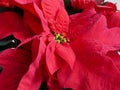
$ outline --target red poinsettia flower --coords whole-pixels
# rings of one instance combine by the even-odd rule
[[[102,90],[103,88],[106,89],[112,89],[116,90],[119,89],[120,81],[119,75],[120,75],[119,67],[119,63],[120,57],[118,53],[118,51],[120,48],[120,43],[118,38],[120,37],[120,28],[115,28],[109,29],[105,26],[107,26],[105,17],[103,16],[101,16],[91,29],[90,31],[89,31],[84,35],[80,38],[74,42],[71,43],[72,46],[76,53],[77,57],[77,59],[73,74],[71,74],[67,84],[66,83],[66,87],[70,87],[76,90],[83,89],[87,89],[87,90],[91,89],[95,90],[98,89]],[[113,57],[114,55],[114,59]]]
[[[25,1],[16,1],[18,0],[11,2],[12,6],[16,5],[24,10],[24,19],[22,18],[19,20],[25,20],[23,21],[25,22],[21,21],[22,25],[27,27],[23,27],[28,30],[26,30],[19,28],[21,30],[15,29],[16,30],[12,29],[10,31],[7,27],[7,29],[5,29],[6,33],[1,33],[2,36],[3,34],[2,38],[12,34],[18,39],[21,40],[22,44],[19,46],[22,46],[22,48],[32,51],[32,58],[28,61],[33,61],[30,65],[30,66],[27,72],[23,77],[21,75],[21,77],[19,77],[20,82],[19,85],[18,89],[38,89],[42,81],[48,81],[48,87],[52,90],[55,88],[61,88],[61,87],[58,83],[58,85],[52,85],[52,83],[54,84],[54,80],[56,83],[56,79],[54,79],[55,75],[55,73],[61,69],[64,69],[65,66],[69,68],[69,66],[72,68],[74,64],[75,57],[73,52],[71,48],[68,43],[65,43],[71,36],[73,34],[74,37],[75,33],[69,33],[68,29],[69,23],[69,19],[67,14],[63,6],[62,1],[49,1],[51,0],[45,1],[38,1],[42,3],[41,4],[40,6],[36,0],[36,2],[31,0],[32,1],[23,2]],[[85,19],[83,16],[82,20],[87,20],[91,17],[86,16]],[[87,25],[84,21],[85,24],[81,25],[82,26],[80,27],[89,26],[89,22]],[[93,11],[90,10],[91,16],[94,14]],[[87,15],[87,11],[81,15]],[[54,6],[50,4],[52,3],[50,2],[54,2]],[[33,34],[29,33],[27,33],[31,31],[33,31]],[[19,22],[17,19],[19,18],[17,18],[15,22]],[[63,74],[64,78],[65,77],[68,76]],[[74,20],[71,19],[72,23]],[[20,78],[22,77],[22,78],[20,81]],[[70,39],[73,40],[74,38]],[[10,15],[8,14],[7,14],[8,16]],[[10,20],[8,19],[7,19],[8,21]],[[80,23],[82,24],[84,22]],[[30,30],[27,29],[31,28],[30,29]],[[19,27],[18,25],[17,28]],[[45,15],[45,19],[44,17]],[[27,47],[26,45],[27,43]],[[29,48],[28,46],[29,44]],[[68,62],[68,66],[67,64]]]
[[[67,44],[68,43],[64,43],[64,39],[67,40],[66,38],[70,38],[70,43],[92,28],[92,25],[94,25],[99,17],[99,14],[96,14],[95,10],[93,8],[89,10],[88,9],[83,11],[82,13],[78,13],[70,16],[70,22],[67,20],[69,20],[65,10],[64,9],[61,5],[59,1],[53,0],[54,1],[48,0],[44,1],[41,1],[41,4],[38,9],[33,3],[35,10],[30,10],[33,12],[37,11],[41,8],[43,13],[44,13],[45,18],[45,22],[47,19],[48,24],[44,23],[43,28],[45,33],[42,34],[37,37],[39,39],[40,37],[40,40],[36,40],[36,43],[40,43],[40,46],[37,46],[38,48],[35,47],[36,49],[33,53],[38,52],[36,56],[38,56],[38,59],[37,59],[32,63],[28,72],[22,79],[19,86],[19,89],[30,89],[28,88],[34,89],[38,89],[40,84],[41,81],[42,83],[42,80],[46,81],[50,90],[55,90],[59,88],[61,90],[61,88],[65,88],[65,84],[68,77],[71,72],[71,68],[70,70],[69,65],[72,67],[73,67],[74,63],[74,56],[71,52],[71,50]],[[41,61],[39,61],[44,55],[45,52],[47,57],[42,59],[43,60],[47,61],[42,63],[45,63],[42,65],[38,63]],[[31,19],[25,19],[27,24],[32,27],[36,27],[30,23],[32,23]],[[40,68],[39,66],[41,66],[41,68],[40,70],[36,71],[36,68]],[[49,29],[44,27],[45,25],[49,26],[50,30]],[[32,5],[30,4],[26,9],[24,5],[24,7],[26,10]],[[26,18],[31,16],[28,14],[25,15],[27,16]],[[62,43],[62,45],[57,43],[56,42],[56,41]],[[38,23],[35,24],[37,25],[35,26],[40,27]],[[33,30],[34,31],[39,29],[32,28]],[[34,50],[34,46],[34,45],[38,45],[36,44],[34,44],[32,50]],[[46,72],[49,72],[49,75],[46,75]],[[43,18],[42,15],[39,14],[39,16]],[[45,70],[41,70],[44,66]],[[39,34],[38,31],[36,31],[36,34]],[[68,64],[67,64],[62,61],[66,61]],[[83,27],[89,27],[87,28],[83,29],[85,28]],[[60,41],[60,38],[64,38],[62,39]],[[55,35],[51,34],[54,33],[55,33]],[[47,63],[47,69],[46,66],[45,66]],[[52,75],[52,77],[48,76],[51,75]],[[38,49],[39,47],[40,49],[39,51]],[[61,35],[64,34],[64,36]],[[55,39],[55,40],[53,39],[54,37]],[[67,50],[67,52],[64,51]],[[44,20],[44,19],[40,19],[43,20]],[[41,21],[42,22],[43,24],[43,21]],[[69,31],[68,29],[69,26]],[[60,59],[63,58],[62,60]],[[79,21],[79,25],[78,23]],[[78,28],[77,26],[78,24]],[[46,48],[46,52],[45,50]],[[42,76],[41,74],[42,72]]]
[[[69,41],[68,32],[69,19],[67,14],[65,10],[61,1],[51,0],[41,1],[41,5],[38,5],[37,2],[30,0],[32,1],[26,1],[26,2],[21,0],[17,1],[18,0],[11,2],[12,6],[16,5],[24,10],[24,19],[22,18],[20,19],[25,21],[24,22],[22,21],[29,31],[28,32],[32,31],[33,33],[32,35],[30,34],[31,37],[29,39],[29,33],[26,33],[28,34],[27,39],[25,38],[22,40],[21,36],[20,38],[19,30],[15,29],[17,30],[15,33],[11,31],[6,33],[9,34],[13,34],[16,38],[21,40],[23,42],[17,47],[22,47],[22,48],[30,51],[32,58],[28,61],[32,61],[29,67],[29,69],[27,66],[28,71],[24,74],[22,78],[20,77],[19,78],[20,81],[17,89],[20,90],[24,89],[25,90],[38,90],[42,81],[48,81],[49,77],[50,78],[54,79],[55,78],[54,74],[61,69],[64,64],[69,66],[72,70],[74,64],[75,58],[75,56],[68,42]],[[55,6],[52,5],[51,4],[53,1]],[[50,86],[49,84],[48,87],[53,90]],[[21,33],[26,35],[27,34],[23,32]],[[18,50],[19,48],[15,49]]]
[[[74,32],[71,38],[77,40],[74,40],[70,43],[76,55],[76,62],[74,66],[74,70],[72,73],[66,65],[62,71],[57,74],[60,82],[65,88],[71,88],[74,90],[91,90],[89,89],[95,90],[100,89],[98,90],[109,89],[118,90],[120,89],[119,84],[120,86],[120,81],[119,74],[120,76],[119,66],[119,62],[120,58],[119,54],[120,44],[119,40],[120,34],[120,28],[116,27],[110,29],[107,27],[108,25],[106,17],[100,13],[97,13],[93,8],[89,10],[85,11],[84,12],[73,15],[71,15],[70,32]],[[61,83],[66,82],[64,85]],[[85,19],[88,22],[84,22]],[[86,26],[88,25],[89,27]],[[74,24],[73,22],[74,20]]]
[[[78,21],[79,19],[73,15],[74,17],[74,23],[72,23],[71,21],[71,27],[74,27],[70,30],[73,31],[71,32],[78,31],[78,34],[77,32],[75,36],[74,34],[73,37],[76,36],[78,37],[75,41],[71,42],[71,46],[75,52],[76,54],[76,63],[74,67],[74,71],[70,74],[68,75],[66,81],[68,82],[63,86],[66,88],[71,88],[75,90],[85,90],[94,89],[92,90],[101,89],[99,90],[105,89],[107,90],[112,89],[116,90],[120,89],[119,84],[120,84],[120,80],[119,75],[120,75],[119,66],[119,59],[120,57],[118,51],[120,48],[120,44],[119,40],[120,34],[120,28],[114,28],[108,29],[107,26],[107,21],[106,17],[100,14],[96,13],[97,14],[91,13],[92,17],[93,21],[91,22],[96,21],[92,25],[92,26],[89,24],[91,27],[89,29],[85,29],[86,31],[87,32],[79,32],[80,30],[85,30],[79,26],[85,25],[80,22],[78,24]],[[58,78],[63,82],[64,82],[63,77],[60,77],[66,72],[70,70],[66,67],[64,67],[64,69],[59,73],[58,74]],[[96,18],[94,21],[94,18],[93,17],[97,17]],[[89,22],[89,19],[85,20],[87,21],[88,20]],[[75,22],[77,23],[76,25]],[[86,17],[85,15],[84,17]],[[76,15],[77,17],[77,14]]]
[[[1,53],[0,58],[2,58],[1,62],[0,62],[3,67],[3,71],[1,74],[1,80],[5,80],[5,82],[1,82],[0,89],[9,90],[17,89],[20,90],[38,90],[41,85],[43,81],[47,83],[49,90],[61,90],[64,88],[70,88],[76,90],[86,90],[93,89],[91,90],[101,89],[99,90],[108,89],[112,89],[116,90],[119,89],[119,85],[120,81],[119,76],[119,56],[117,53],[120,48],[120,44],[118,38],[119,38],[120,28],[116,28],[108,29],[107,27],[106,18],[102,15],[96,12],[95,8],[94,10],[94,2],[88,3],[84,5],[87,7],[81,7],[84,9],[83,12],[74,14],[69,16],[65,10],[62,0],[26,0],[28,1],[20,0],[16,0],[11,3],[13,9],[14,5],[24,10],[24,18],[20,17],[15,18],[15,25],[18,25],[16,28],[12,27],[13,24],[9,26],[10,28],[6,28],[7,23],[3,25],[4,31],[1,32],[1,39],[11,34],[15,37],[21,41],[21,44],[14,50],[9,49]],[[9,84],[10,82],[9,80],[12,80],[9,88],[5,87],[5,84]],[[9,73],[14,74],[8,80]],[[19,26],[23,27],[20,31],[17,27],[21,27]],[[90,5],[89,9],[86,5]],[[91,3],[93,6],[90,6]],[[13,58],[15,59],[10,59]]]
[[[101,75],[106,75],[106,76],[113,73],[105,74],[108,73],[107,69],[110,68],[112,68],[111,72],[114,72],[119,73],[115,70],[119,69],[113,67],[114,63],[111,63],[114,59],[110,57],[112,56],[106,56],[106,57],[103,55],[108,55],[109,52],[113,50],[115,51],[115,55],[116,54],[119,56],[116,57],[119,57],[120,56],[116,53],[119,49],[119,44],[118,40],[119,36],[119,30],[120,28],[108,29],[107,26],[106,18],[102,15],[101,14],[96,12],[95,8],[91,8],[89,9],[83,8],[85,9],[83,12],[71,15],[70,16],[70,23],[69,27],[70,39],[72,42],[70,43],[75,51],[77,56],[77,58],[76,63],[74,67],[74,72],[73,70],[71,74],[71,70],[66,66],[57,73],[57,77],[60,84],[65,88],[71,88],[75,90],[80,90],[80,89],[84,90],[85,89],[89,90],[89,88],[95,90],[104,88],[101,84],[104,79],[106,83],[108,86],[109,81],[106,80],[109,80]],[[107,64],[106,60],[108,60],[108,66],[103,66],[103,63]],[[97,77],[100,78],[101,82],[97,83]],[[99,75],[96,73],[98,73],[96,69],[94,68],[100,69]],[[117,86],[115,87],[114,84],[111,88],[120,88]],[[101,69],[102,66],[105,67],[105,71],[101,71],[104,69]],[[114,34],[115,36],[118,32],[118,38],[117,35],[114,39]],[[105,86],[106,89],[110,88],[110,87]],[[96,82],[92,83],[92,81],[93,80]],[[111,36],[112,40],[109,39]],[[112,84],[114,83],[113,81],[109,84],[113,83]],[[86,75],[90,74],[90,76],[88,76]],[[116,80],[115,76],[114,79],[115,80]],[[103,83],[104,85],[104,80]],[[112,37],[113,35],[113,39]],[[104,39],[105,37],[105,41]],[[112,75],[111,77],[113,77]],[[78,40],[75,40],[76,39]],[[83,57],[85,58],[82,58]],[[110,63],[112,64],[109,64]],[[51,81],[50,82],[51,84]],[[53,84],[54,86],[54,83]]]

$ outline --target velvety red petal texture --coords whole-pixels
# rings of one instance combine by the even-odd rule
[[[46,63],[50,73],[52,76],[61,66],[61,65],[64,61],[60,60],[58,56],[57,56],[55,52],[56,46],[56,42],[55,41],[51,41],[48,45],[46,49]],[[60,64],[60,63],[61,63],[61,64]]]
[[[22,41],[27,38],[31,37],[33,35],[31,31],[25,26],[23,22],[22,17],[17,14],[13,12],[3,12],[5,13],[0,13],[0,39],[1,39],[7,36],[12,35],[13,35],[18,39]]]
[[[91,30],[84,35],[79,39],[74,42],[71,43],[71,45],[75,51],[77,58],[76,64],[74,68],[74,71],[76,72],[72,72],[71,76],[69,77],[68,82],[65,86],[67,87],[71,87],[76,90],[79,90],[79,88],[86,90],[92,89],[94,90],[98,89],[103,90],[103,88],[108,90],[112,89],[114,90],[118,90],[120,89],[119,84],[120,86],[120,77],[119,79],[120,72],[118,66],[118,65],[120,65],[115,63],[115,59],[113,59],[111,54],[109,53],[108,55],[108,52],[114,51],[114,52],[118,52],[118,50],[120,47],[119,36],[120,38],[120,28],[118,28],[108,29],[106,26],[106,20],[104,16],[101,16],[98,20],[94,25]],[[120,57],[120,56],[117,56],[117,58]],[[116,53],[112,53],[114,54]]]
[[[16,90],[19,84],[20,80],[24,74],[25,74],[28,69],[29,65],[31,62],[31,53],[25,50],[21,49],[10,49],[6,50],[0,53],[0,66],[2,66],[3,70],[0,74],[0,89],[3,90]]]
[[[62,4],[57,0],[42,0],[41,4],[42,8],[44,14],[46,19],[47,19],[50,29],[55,33],[56,31],[56,33],[67,34],[68,32],[69,18],[66,11],[65,10],[63,6],[64,5],[60,5]]]
[[[71,69],[73,69],[74,63],[76,58],[74,53],[72,49],[69,44],[64,44],[62,45],[58,44],[57,43],[55,52],[59,57],[60,58],[61,58],[69,65]]]
[[[116,27],[120,27],[120,12],[114,12],[116,13],[112,13],[108,18],[108,26],[109,28]]]
[[[33,58],[32,63],[31,63],[28,71],[27,72],[22,78],[19,84],[18,90],[38,90],[42,81],[44,77],[43,73],[44,75],[44,69],[43,68],[45,67],[45,63],[43,66],[42,60],[44,60],[43,54],[44,56],[46,46],[44,42],[43,43],[42,39],[35,38],[37,39],[33,40],[32,47],[32,51],[33,53],[32,54],[35,56],[37,57]],[[38,54],[36,55],[33,54]]]
[[[96,23],[100,16],[100,14],[97,14],[95,10],[93,9],[89,9],[91,10],[86,10],[81,13],[74,14],[70,16],[69,32],[69,38],[73,41],[83,35],[87,32],[93,27],[94,23]]]
[[[104,3],[106,4],[100,5],[95,5],[95,9],[97,13],[100,13],[106,16],[107,22],[108,25],[106,25],[110,28],[114,27],[119,26],[119,22],[116,23],[113,24],[114,19],[116,22],[116,17],[118,21],[120,20],[119,19],[118,15],[119,11],[117,13],[117,9],[116,4],[109,2]]]
[[[26,2],[22,1],[22,2],[17,1],[13,3],[17,4],[16,5],[24,10],[24,19],[23,19],[25,24],[36,34],[39,34],[43,32],[49,32],[49,28],[45,26],[47,25],[48,27],[47,23],[46,19],[45,19],[41,10],[37,4],[36,5],[35,1],[31,1],[29,4],[26,0]],[[21,4],[24,3],[26,4]]]
[[[63,0],[14,0],[11,2],[8,1],[12,8],[16,6],[23,10],[24,14],[23,16],[19,16],[17,13],[11,12],[6,12],[0,13],[0,39],[12,34],[18,39],[22,41],[18,47],[14,50],[8,49],[0,53],[0,64],[3,68],[3,70],[0,74],[0,90],[39,90],[43,82],[47,83],[46,87],[50,90],[63,90],[67,88],[70,88],[74,90],[120,90],[120,46],[120,35],[119,12],[116,12],[116,5],[112,3],[108,3],[102,6],[97,4],[102,4],[104,0],[71,0],[73,8],[78,10],[83,8],[83,11],[75,13],[75,14],[68,16],[66,9],[65,11]],[[57,40],[55,35],[54,33],[58,34]],[[62,44],[56,41],[62,41]],[[7,6],[3,4],[3,6],[10,7],[9,5]],[[68,40],[66,43],[63,39]]]

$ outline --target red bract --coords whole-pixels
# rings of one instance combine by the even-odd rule
[[[24,10],[24,25],[27,26],[27,29],[30,28],[29,30],[33,32],[32,38],[27,37],[19,46],[19,47],[23,47],[25,49],[32,51],[32,62],[29,67],[28,71],[25,73],[21,79],[17,89],[20,90],[38,90],[40,86],[42,81],[48,82],[47,81],[52,78],[53,80],[56,79],[54,75],[58,71],[61,69],[64,64],[68,64],[69,68],[73,68],[75,57],[74,53],[70,46],[68,42],[68,32],[69,18],[65,10],[61,1],[51,0],[41,1],[41,5],[36,4],[36,2],[32,1],[28,2],[20,1],[15,0],[17,1],[11,3],[16,5]],[[51,85],[50,83],[48,87],[52,89]],[[51,5],[52,2],[54,2],[54,5]],[[28,45],[29,45],[29,47],[25,46]],[[17,31],[16,33],[19,35]],[[15,34],[13,33],[12,33],[13,35]]]
[[[115,12],[117,9],[115,4],[108,2],[106,2],[105,6],[103,2],[103,5],[95,5],[95,8],[97,12],[100,12],[104,14],[105,15],[109,13]]]
[[[45,47],[46,47],[44,42],[38,38],[37,38],[35,39],[34,39],[31,47],[32,49],[32,63],[31,63],[27,72],[22,78],[19,84],[19,87],[16,89],[20,90],[24,89],[25,90],[30,90],[28,89],[35,90],[33,89],[38,90],[42,81],[44,77],[44,72],[47,70],[43,68],[46,66],[45,65],[45,61],[42,60],[45,60],[43,56],[45,52]]]
[[[118,51],[120,48],[120,44],[119,40],[120,34],[120,28],[115,28],[109,29],[106,27],[107,25],[105,17],[102,15],[100,15],[99,19],[94,24],[90,30],[85,33],[76,40],[72,42],[71,41],[71,46],[76,54],[76,62],[74,67],[74,71],[70,74],[70,71],[67,66],[64,67],[64,71],[63,69],[60,73],[59,71],[58,77],[62,84],[64,81],[64,77],[65,79],[66,84],[64,84],[64,87],[67,88],[71,88],[75,90],[87,90],[91,89],[94,90],[98,89],[100,90],[107,89],[111,89],[118,90],[120,89],[119,84],[120,86],[120,81],[119,74],[120,76],[119,65],[119,61],[120,57],[118,53]],[[66,76],[66,77],[63,76],[67,75]]]
[[[93,10],[93,6],[94,8],[96,12],[96,13],[100,13],[106,16],[108,24],[108,26],[109,28],[114,27],[119,27],[119,19],[118,21],[119,17],[119,11],[117,11],[117,9],[116,4],[109,2],[104,2],[104,0],[94,0],[96,1],[90,0],[73,0],[72,3],[73,3],[73,7],[77,8],[75,9],[80,9],[81,8],[85,10],[88,9],[90,10],[91,7]],[[115,22],[117,17],[117,23],[114,23],[114,20]]]
[[[2,12],[4,13],[0,13],[0,20],[1,18],[0,25],[0,29],[1,27],[0,34],[0,39],[4,38],[5,37],[13,34],[16,38],[22,41],[27,38],[31,37],[33,35],[31,31],[27,29],[27,28],[23,23],[22,17],[17,14],[13,12]]]
[[[108,2],[104,5],[106,6],[101,6],[102,7],[98,6],[96,9],[96,11],[101,13],[105,15],[107,19],[108,25],[109,28],[116,27],[120,27],[119,19],[120,21],[119,17],[120,19],[119,13],[120,15],[120,11],[117,11],[117,8],[115,4]],[[106,10],[105,8],[106,7]]]
[[[0,54],[0,67],[1,65],[3,69],[1,73],[0,74],[0,89],[2,90],[6,90],[10,89],[8,90],[13,90],[17,89],[17,88],[19,84],[19,82],[22,77],[26,72],[28,69],[29,65],[31,62],[31,53],[27,51],[22,49],[18,49],[14,50],[12,49],[8,49],[10,50],[6,50]]]
[[[0,53],[0,65],[2,66],[3,70],[0,75],[0,89],[3,90],[16,90],[19,84],[20,80],[24,74],[25,74],[28,69],[29,65],[31,62],[31,53],[28,51],[24,49],[18,49],[12,50],[14,49],[9,49],[7,50],[6,50]],[[28,30],[28,29],[23,22],[22,17],[18,14],[12,11],[13,12],[7,11],[9,12],[1,12],[0,15],[0,39],[2,39],[8,36],[12,35],[16,38],[22,42],[26,39],[31,37],[35,34],[30,30]],[[3,6],[5,6],[4,4]]]
[[[38,90],[42,82],[46,82],[49,89],[52,90],[61,90],[64,88],[70,88],[76,90],[95,90],[99,89],[100,90],[107,89],[119,90],[120,79],[119,76],[120,75],[119,68],[119,56],[117,53],[120,48],[120,44],[119,40],[120,34],[120,28],[115,28],[107,29],[107,22],[106,18],[102,14],[104,13],[98,13],[99,10],[95,10],[95,5],[94,1],[87,1],[77,0],[81,2],[76,3],[78,10],[83,4],[83,12],[75,14],[69,16],[64,8],[63,2],[60,0],[16,0],[12,2],[11,1],[12,7],[17,6],[23,10],[24,14],[23,18],[17,17],[12,17],[13,21],[16,20],[15,23],[18,21],[18,26],[14,29],[10,24],[10,30],[4,29],[4,32],[2,31],[1,35],[4,35],[0,38],[2,38],[11,34],[15,36],[17,39],[21,40],[21,44],[14,50],[9,49],[1,53],[0,58],[7,59],[11,60],[4,65],[5,61],[1,61],[2,66],[6,68],[18,67],[17,65],[11,66],[12,58],[14,57],[13,61],[17,62],[16,58],[23,59],[23,63],[28,63],[24,66],[19,63],[18,66],[22,67],[21,76],[17,77],[13,76],[15,79],[10,79],[12,83],[16,82],[16,84],[10,86],[12,87],[6,89],[11,90],[15,89],[22,90]],[[2,81],[7,77],[9,69],[5,69],[5,71],[3,71],[3,75],[6,75],[6,77],[2,76],[2,72],[1,75]],[[1,86],[9,83],[9,81],[6,81],[0,84],[1,89],[5,89],[7,88]],[[20,68],[18,68],[18,72],[15,68],[13,70],[13,74],[19,74]],[[6,28],[7,24],[3,24],[3,27]],[[10,57],[5,57],[9,54],[6,53],[10,53]],[[23,27],[22,29],[18,29],[19,26]],[[17,57],[13,56],[14,52]]]
[[[116,4],[110,2],[106,2],[106,4],[104,5],[97,5],[95,6],[95,10],[99,13],[100,13],[106,16],[108,25],[109,28],[118,27],[120,27],[119,18],[120,18],[119,15],[120,12],[118,11],[117,10]]]
[[[53,34],[54,33],[66,34],[64,35],[66,36],[68,32],[69,21],[69,18],[67,14],[67,13],[64,8],[60,3],[59,1],[55,0],[48,0],[44,1],[44,0],[41,2],[42,9],[46,19],[47,19],[49,25],[51,30],[52,30]]]
[[[120,57],[118,53],[118,51],[120,48],[120,44],[119,40],[120,34],[120,28],[114,26],[114,23],[113,25],[115,28],[108,29],[107,27],[108,25],[106,17],[104,16],[100,13],[95,12],[93,8],[92,9],[73,15],[70,16],[70,33],[74,33],[70,35],[72,39],[71,46],[73,49],[76,55],[76,62],[74,67],[74,71],[70,71],[70,69],[66,66],[63,67],[65,68],[61,70],[57,75],[61,85],[63,85],[64,88],[71,88],[75,90],[95,90],[100,89],[98,90],[109,89],[107,90],[111,89],[118,90],[120,89],[119,84],[120,86],[120,80],[119,76],[120,74],[119,67],[119,63]],[[119,18],[117,16],[118,20],[119,22]],[[111,12],[113,12],[112,9]]]
[[[99,19],[100,15],[101,14],[97,14],[95,10],[92,8],[93,9],[85,10],[81,13],[79,13],[71,15],[70,16],[69,30],[70,36],[69,36],[72,41],[77,40],[75,39],[79,38],[87,32],[93,27],[94,23],[97,23],[95,22]]]
[[[113,13],[109,16],[108,21],[108,27],[112,28],[113,27],[120,27],[120,21],[119,23],[120,19],[120,11]]]

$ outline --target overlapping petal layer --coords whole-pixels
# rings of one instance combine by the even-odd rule
[[[0,15],[1,20],[0,25],[1,34],[0,39],[12,34],[18,39],[23,42],[14,50],[9,49],[0,53],[0,63],[3,67],[3,71],[0,75],[1,81],[0,89],[9,90],[17,89],[20,90],[38,90],[42,82],[47,82],[47,87],[51,90],[61,90],[64,88],[70,88],[76,90],[119,90],[120,80],[119,62],[120,58],[118,51],[120,48],[120,44],[119,40],[120,36],[119,19],[119,12],[115,12],[116,10],[113,4],[110,4],[102,7],[97,5],[93,0],[73,0],[73,6],[77,6],[76,9],[81,9],[82,7],[83,11],[69,16],[64,8],[63,1],[61,0],[15,0],[10,3],[12,6],[16,6],[22,9],[24,12],[23,18],[15,13],[11,12],[5,12]],[[59,44],[55,38],[56,33],[60,35],[58,40],[64,39],[64,37],[71,40],[66,41]],[[11,83],[10,84],[9,88],[5,88],[5,84]],[[103,1],[97,0],[97,3],[101,4]],[[113,19],[106,18],[108,15]],[[119,23],[114,24],[115,20]],[[21,64],[25,62],[25,65]],[[12,83],[9,82],[12,80]],[[110,28],[107,27],[110,26]],[[8,74],[11,73],[11,75]],[[10,79],[7,78],[10,77]]]
[[[1,73],[0,74],[0,89],[3,90],[16,90],[19,84],[19,82],[24,74],[27,72],[29,65],[31,62],[31,53],[27,51],[24,49],[25,50],[21,49],[10,49],[6,50],[1,53],[0,54],[0,65],[3,69]]]
[[[74,68],[74,72],[71,74],[65,87],[70,87],[76,90],[82,89],[85,90],[90,90],[90,89],[94,90],[98,89],[103,90],[103,88],[107,90],[114,89],[114,90],[118,90],[120,89],[119,84],[120,86],[120,81],[119,74],[120,76],[119,66],[119,62],[120,56],[118,55],[116,55],[120,47],[120,43],[119,39],[120,35],[120,28],[115,28],[109,29],[105,26],[107,25],[106,20],[104,16],[101,16],[98,20],[94,25],[90,31],[89,31],[77,40],[74,43],[74,40],[71,44],[73,48],[75,51],[77,58],[76,64]],[[110,54],[112,53],[113,55]],[[114,57],[112,56],[115,55]],[[116,62],[117,59],[117,64]]]
[[[5,37],[11,35],[15,35],[13,36],[22,41],[26,39],[27,38],[31,37],[33,34],[31,30],[28,30],[28,29],[24,24],[21,16],[20,16],[14,12],[2,12],[4,13],[0,13],[0,20],[1,18],[0,23],[0,39],[5,38]]]

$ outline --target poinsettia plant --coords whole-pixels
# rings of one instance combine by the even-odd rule
[[[119,42],[120,34],[120,19],[119,12],[116,7],[116,5],[110,2],[104,2],[104,0],[0,0],[0,62],[0,90],[120,90],[120,73],[119,69],[120,57],[119,53],[120,47],[120,40]]]

